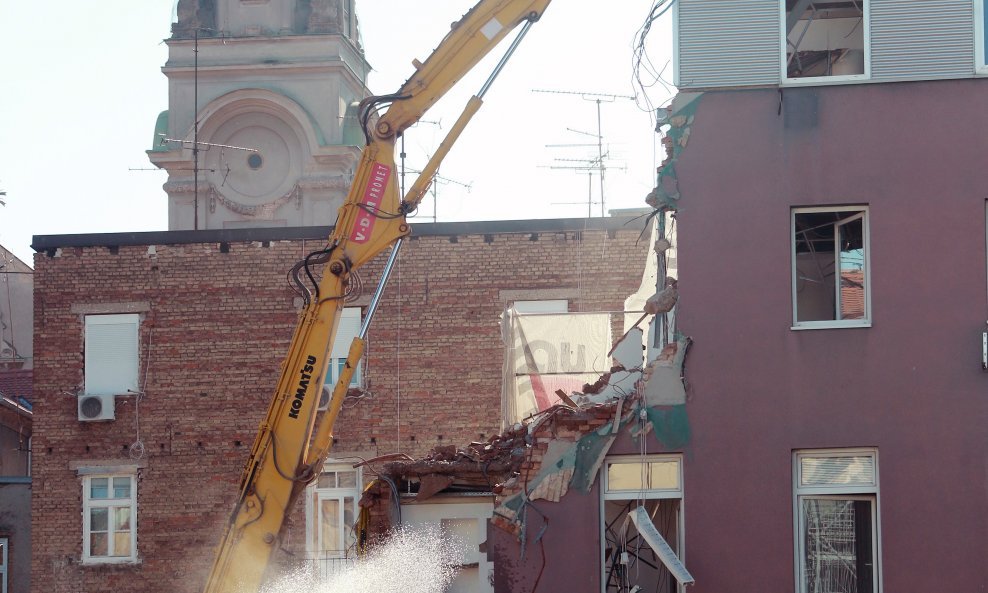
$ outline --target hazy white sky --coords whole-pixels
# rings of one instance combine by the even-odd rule
[[[134,170],[151,167],[144,151],[151,147],[156,116],[167,107],[167,80],[160,70],[165,61],[174,0],[127,0],[23,2],[0,0],[0,189],[7,191],[6,206],[0,208],[0,243],[31,264],[31,235],[166,230],[167,216],[163,172]],[[577,166],[596,156],[597,104],[578,95],[533,93],[535,89],[627,95],[642,94],[633,83],[632,44],[654,0],[556,0],[537,23],[486,98],[485,104],[443,165],[439,175],[452,181],[437,184],[439,221],[574,217],[586,216],[588,197],[599,216],[599,177],[551,166]],[[476,0],[355,0],[366,54],[373,69],[368,86],[379,95],[396,90],[412,71],[412,58],[424,60],[456,21]],[[630,99],[618,99],[601,105],[602,134],[608,159],[604,190],[607,208],[641,207],[654,182],[659,146],[652,115]],[[409,167],[421,167],[472,94],[478,91],[500,51],[480,66],[405,136]],[[670,14],[652,28],[647,47],[650,61],[660,69],[671,59]],[[657,84],[647,91],[655,106],[668,101],[671,90]],[[418,220],[431,220],[434,204],[430,200],[422,204]],[[665,71],[666,81],[672,78],[671,64]]]

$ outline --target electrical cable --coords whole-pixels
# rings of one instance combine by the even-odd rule
[[[651,31],[652,25],[672,8],[676,0],[656,0],[653,4],[645,21],[637,32],[633,43],[632,62],[633,81],[640,92],[645,106],[639,105],[642,109],[650,112],[654,112],[654,105],[648,95],[648,90],[658,84],[664,88],[667,94],[671,94],[671,89],[673,85],[664,80],[663,75],[669,63],[659,69],[649,60],[646,50],[646,41]],[[644,81],[643,71],[650,77],[651,81]]]

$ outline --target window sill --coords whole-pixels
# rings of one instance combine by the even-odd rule
[[[80,561],[80,565],[88,567],[118,567],[123,568],[134,567],[138,567],[142,565],[142,558],[131,558],[115,557],[113,558],[84,558]]]
[[[823,86],[863,82],[871,82],[870,74],[862,74],[860,75],[826,76],[818,77],[794,78],[783,78],[780,82],[781,87]]]
[[[795,331],[814,330],[823,329],[862,328],[870,328],[872,324],[870,320],[857,320],[853,321],[833,321],[805,322],[791,326],[790,330]]]

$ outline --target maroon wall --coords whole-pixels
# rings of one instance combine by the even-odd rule
[[[985,81],[973,80],[707,93],[701,97],[688,142],[676,165],[681,195],[679,216],[680,328],[695,339],[687,364],[692,439],[685,458],[685,530],[687,564],[697,580],[696,592],[791,591],[794,586],[792,451],[801,448],[877,447],[879,452],[881,572],[884,592],[983,591],[988,581],[988,456],[988,374],[981,370],[981,337],[986,317],[985,201],[988,193],[983,170],[988,153],[988,88]],[[792,331],[790,293],[790,207],[865,203],[870,206],[872,315],[871,328]]]

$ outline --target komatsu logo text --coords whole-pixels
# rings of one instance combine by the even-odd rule
[[[306,363],[300,371],[300,379],[298,385],[297,390],[291,403],[291,408],[288,414],[289,418],[298,419],[300,410],[304,401],[311,377],[314,371],[317,359],[311,355],[307,358]]]

